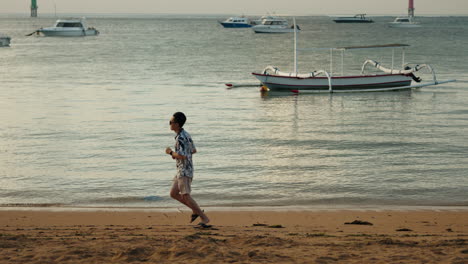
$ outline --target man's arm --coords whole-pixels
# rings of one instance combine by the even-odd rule
[[[186,156],[180,154],[174,151],[169,147],[167,147],[166,150],[166,154],[170,155],[173,159],[178,159],[182,160],[186,159]]]

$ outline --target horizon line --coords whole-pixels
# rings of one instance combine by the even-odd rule
[[[137,16],[150,15],[188,15],[211,16],[236,16],[235,14],[231,13],[121,13],[103,12],[105,13],[95,12],[78,13],[70,12],[60,12],[60,14],[65,15],[75,15],[79,14],[84,15],[103,15],[107,16],[116,15],[133,15]],[[317,14],[319,13],[311,14],[303,14],[299,15],[289,14],[273,13],[273,15],[286,16],[304,17],[311,16],[339,16],[356,15],[352,13],[346,14]],[[415,16],[417,17],[461,17],[468,16],[468,14],[432,14],[429,13],[425,14],[421,14]],[[397,13],[387,14],[380,13],[378,14],[366,14],[366,16],[370,17],[401,16],[405,16],[407,15],[402,13],[396,14]],[[16,12],[6,13],[0,12],[0,16],[3,15],[22,15],[28,16],[31,14],[28,12]],[[55,16],[59,13],[50,12],[45,12],[38,14],[38,18],[40,15],[49,16]],[[237,16],[261,16],[266,14],[257,14],[254,13],[250,14],[242,14]]]

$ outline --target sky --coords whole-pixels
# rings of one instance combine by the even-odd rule
[[[268,13],[274,13],[280,15],[324,15],[365,13],[369,15],[402,15],[407,13],[408,0],[287,0],[184,0],[37,0],[39,8],[38,12],[44,14],[63,13],[85,14],[104,13],[127,14],[131,13],[140,14],[217,14],[260,15]],[[468,0],[415,0],[416,15],[468,15]],[[0,13],[20,13],[29,14],[31,0],[0,0]]]

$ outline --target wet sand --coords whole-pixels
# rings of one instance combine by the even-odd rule
[[[468,210],[382,211],[363,211],[351,210],[329,211],[283,211],[279,212],[263,211],[206,211],[211,219],[212,228],[204,229],[194,228],[197,223],[189,224],[190,212],[134,211],[81,211],[27,210],[4,209],[0,214],[0,263],[454,263],[468,263]]]

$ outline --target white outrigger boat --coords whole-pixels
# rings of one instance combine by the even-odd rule
[[[294,49],[294,72],[283,72],[275,67],[269,66],[259,73],[251,73],[262,83],[260,84],[272,91],[285,91],[297,93],[321,93],[354,92],[386,91],[410,89],[456,81],[455,80],[441,81],[437,80],[434,70],[430,65],[424,64],[417,64],[412,67],[404,62],[405,54],[404,48],[410,46],[403,44],[395,44],[364,46],[330,48],[300,49],[303,50],[330,50],[330,71],[323,70],[319,70],[308,73],[298,73],[297,66],[297,34],[295,34]],[[392,68],[387,68],[373,60],[366,60],[362,66],[360,74],[352,75],[343,75],[343,61],[344,52],[349,50],[364,49],[375,49],[377,48],[389,48],[393,50],[392,55]],[[341,51],[342,56],[341,65],[342,76],[333,74],[333,51]],[[413,74],[423,69],[427,69],[432,75],[432,81],[424,83],[418,83],[422,80]],[[394,48],[402,48],[402,69],[394,69]],[[375,68],[380,73],[374,73],[370,74],[365,72],[368,66]],[[418,84],[412,84],[413,81]]]
[[[41,28],[27,35],[28,36],[35,34],[43,34],[44,36],[59,37],[73,37],[90,36],[94,36],[99,35],[99,31],[91,27],[87,27],[85,17],[80,19],[60,19],[56,21],[53,27]]]

